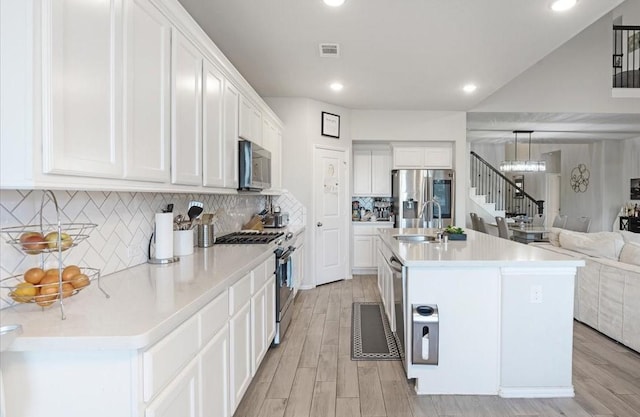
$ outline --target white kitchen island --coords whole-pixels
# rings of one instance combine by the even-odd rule
[[[405,368],[408,378],[414,378],[417,394],[457,394],[498,395],[504,397],[569,397],[574,395],[572,378],[573,305],[576,268],[584,265],[584,261],[569,258],[533,247],[473,231],[467,231],[467,241],[429,242],[410,242],[396,240],[395,235],[419,234],[434,235],[431,229],[381,229],[379,255],[384,258],[395,257],[402,265],[406,357]],[[439,317],[438,365],[413,363],[411,316],[412,305],[437,305]],[[393,294],[383,293],[388,314],[393,321]],[[394,288],[383,284],[381,288]]]

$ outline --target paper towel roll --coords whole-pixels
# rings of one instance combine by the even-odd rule
[[[156,213],[155,218],[155,259],[168,259],[173,258],[173,213]]]

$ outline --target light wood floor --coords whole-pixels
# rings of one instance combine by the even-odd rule
[[[640,355],[612,341],[580,323],[574,322],[574,362],[573,380],[576,392],[575,398],[553,399],[506,399],[490,396],[415,396],[410,381],[405,380],[400,361],[350,361],[351,310],[353,301],[379,301],[375,276],[357,276],[352,280],[328,284],[309,291],[300,291],[296,299],[294,318],[281,346],[270,348],[234,417],[377,416],[435,417],[446,416],[514,416],[585,417],[594,416],[640,417]]]

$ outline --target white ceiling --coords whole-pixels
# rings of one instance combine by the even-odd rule
[[[262,97],[306,97],[354,109],[419,110],[447,110],[468,111],[538,61],[618,5],[623,0],[580,0],[573,10],[560,14],[550,11],[550,0],[349,0],[340,8],[326,7],[321,0],[179,0]],[[319,43],[338,42],[341,48],[341,58],[319,58]],[[470,96],[462,92],[461,87],[470,81],[478,85],[477,91]],[[327,86],[334,81],[341,81],[345,87],[341,93],[332,92]]]
[[[605,140],[622,140],[640,137],[640,116],[636,113],[621,114],[583,113],[487,113],[467,113],[467,140],[471,142],[484,143],[500,143],[513,142],[514,138],[513,130],[533,130],[531,137],[532,143],[588,143]],[[518,134],[518,140],[524,139],[528,140],[528,135]]]

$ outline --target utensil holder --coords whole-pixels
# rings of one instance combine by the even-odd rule
[[[213,245],[215,241],[214,228],[214,224],[201,224],[197,226],[197,246],[201,248],[207,248]]]
[[[173,240],[173,252],[174,256],[182,256],[189,255],[194,253],[194,236],[193,229],[188,230],[183,230],[173,231],[174,235]]]

